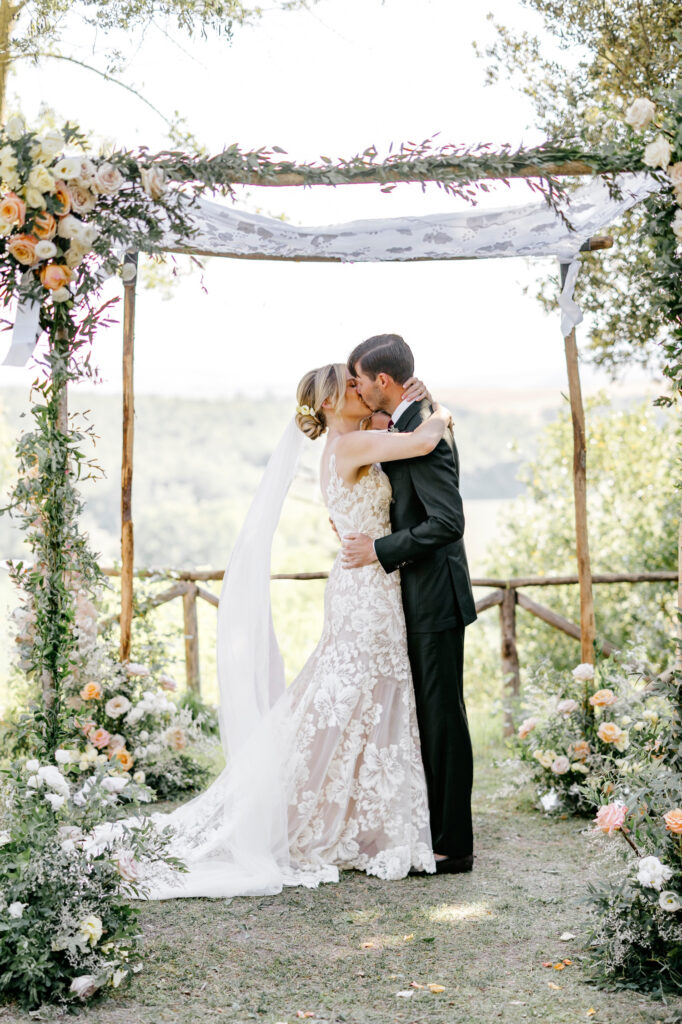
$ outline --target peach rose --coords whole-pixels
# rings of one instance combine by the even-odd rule
[[[186,745],[186,737],[184,731],[181,727],[177,726],[175,727],[171,727],[166,730],[165,737],[169,747],[176,751],[180,751],[184,749]]]
[[[130,753],[124,748],[119,748],[112,754],[112,759],[118,760],[120,767],[125,771],[129,771],[132,767],[134,763],[134,760]]]
[[[10,192],[5,195],[0,203],[0,218],[10,222],[19,227],[23,226],[25,220],[26,206],[25,202],[12,192]]]
[[[588,742],[584,740],[579,740],[574,743],[572,748],[573,752],[573,756],[577,759],[582,761],[586,759],[590,752],[590,746]]]
[[[623,731],[615,722],[603,722],[600,726],[597,733],[598,736],[603,742],[611,744],[617,744]]]
[[[110,733],[105,729],[100,727],[91,732],[88,737],[93,746],[100,750],[108,745],[110,741]]]
[[[40,240],[52,240],[56,234],[57,230],[57,225],[55,217],[50,213],[44,211],[37,214],[34,219],[33,232]]]
[[[30,266],[36,261],[35,246],[38,240],[35,236],[28,234],[17,234],[10,239],[6,250],[20,263],[24,265]]]
[[[521,739],[525,738],[537,725],[537,720],[531,717],[524,720],[518,728],[518,737]]]
[[[666,829],[677,835],[682,835],[682,809],[676,808],[664,814],[664,819],[666,823]]]
[[[58,212],[60,216],[64,216],[70,213],[71,207],[71,198],[66,184],[61,179],[55,183],[55,198],[59,206]]]
[[[99,699],[102,695],[102,689],[100,685],[97,681],[91,681],[83,686],[80,692],[80,696],[85,700],[92,700]]]
[[[600,807],[595,818],[596,828],[607,834],[611,833],[622,828],[628,809],[626,806],[615,803],[606,805]]]
[[[594,707],[606,707],[615,703],[617,699],[616,695],[609,689],[600,689],[593,694],[589,699],[589,703]]]
[[[41,270],[40,275],[41,282],[46,289],[53,291],[57,290],[67,285],[73,274],[72,270],[63,264],[49,263],[44,266]]]

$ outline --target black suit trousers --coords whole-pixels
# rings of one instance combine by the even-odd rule
[[[459,857],[472,853],[473,843],[471,796],[473,777],[473,754],[463,693],[464,626],[459,626],[436,632],[411,632],[407,634],[409,657],[412,671],[422,754],[428,793],[433,849],[436,853]]]

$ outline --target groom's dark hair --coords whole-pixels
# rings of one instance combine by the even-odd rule
[[[351,375],[356,376],[356,365],[361,364],[362,372],[374,380],[379,373],[385,373],[394,379],[398,384],[403,384],[414,374],[414,358],[411,350],[402,337],[396,334],[384,334],[373,336],[356,346],[348,360],[348,368]]]

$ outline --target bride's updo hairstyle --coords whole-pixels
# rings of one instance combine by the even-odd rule
[[[335,412],[341,409],[345,400],[346,384],[346,365],[341,363],[327,365],[310,371],[304,375],[298,385],[297,396],[296,424],[307,437],[314,440],[323,434],[327,428],[326,417],[322,405],[325,400],[330,399]]]

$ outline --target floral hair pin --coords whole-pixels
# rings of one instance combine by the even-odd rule
[[[297,413],[304,416],[315,416],[315,410],[311,407],[307,405],[302,405],[298,404],[296,408]]]

